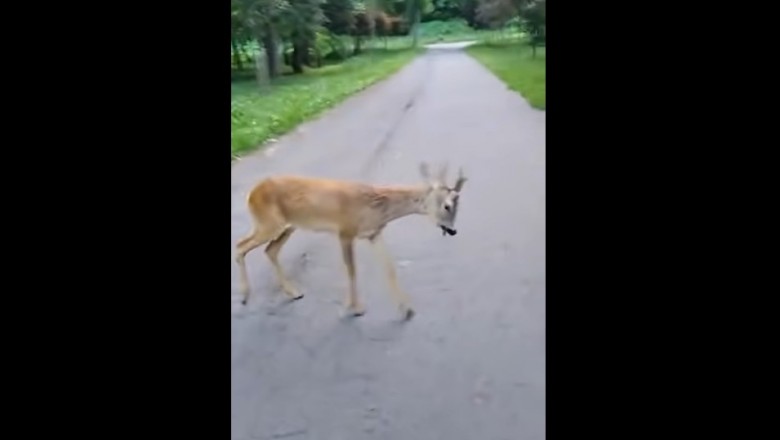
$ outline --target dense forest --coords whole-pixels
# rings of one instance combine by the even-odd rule
[[[233,69],[237,71],[253,70],[255,57],[261,53],[264,72],[270,79],[281,75],[283,66],[289,66],[292,74],[303,73],[305,67],[318,67],[326,63],[335,63],[360,54],[366,50],[366,43],[370,41],[383,41],[386,49],[389,39],[404,37],[410,47],[416,47],[426,35],[426,28],[437,38],[450,34],[454,35],[483,30],[510,28],[521,29],[529,45],[534,48],[545,43],[546,0],[231,0],[231,48]]]

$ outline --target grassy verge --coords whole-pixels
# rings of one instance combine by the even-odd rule
[[[503,81],[512,89],[518,92],[535,108],[544,110],[546,106],[546,48],[538,48],[536,58],[532,58],[531,49],[523,42],[512,42],[505,44],[479,44],[467,48],[468,52]]]
[[[269,91],[261,92],[253,81],[234,82],[231,88],[231,129],[232,135],[231,148],[234,155],[247,152],[273,137],[286,133],[302,122],[313,117],[343,100],[349,96],[391,75],[412,60],[420,52],[415,50],[402,50],[398,51],[376,51],[352,58],[343,63],[310,70],[304,74],[284,77],[275,80]]]

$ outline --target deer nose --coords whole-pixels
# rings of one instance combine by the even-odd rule
[[[457,230],[453,229],[451,229],[445,226],[441,226],[441,228],[443,232],[443,236],[445,236],[448,234],[451,236],[453,236],[457,234]]]

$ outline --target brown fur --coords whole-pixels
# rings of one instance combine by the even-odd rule
[[[237,243],[237,261],[240,271],[240,289],[244,304],[248,303],[249,289],[245,263],[245,254],[267,243],[265,251],[270,260],[284,292],[293,300],[304,297],[290,283],[278,262],[278,253],[296,229],[302,229],[331,233],[339,237],[344,262],[349,279],[349,287],[346,306],[356,317],[365,313],[356,292],[353,243],[357,239],[368,239],[384,264],[392,294],[407,320],[414,315],[408,296],[399,288],[394,265],[382,239],[382,231],[389,222],[413,214],[428,215],[440,224],[452,228],[457,208],[458,193],[466,179],[461,174],[453,189],[444,185],[446,166],[436,181],[430,181],[426,167],[423,163],[420,173],[429,181],[422,185],[412,186],[379,186],[356,182],[295,176],[274,176],[259,182],[247,195],[247,205],[253,220],[253,231]]]

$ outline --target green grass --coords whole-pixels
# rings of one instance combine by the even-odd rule
[[[512,89],[518,92],[535,108],[544,110],[546,106],[546,49],[542,47],[537,49],[536,59],[532,59],[532,52],[525,42],[514,41],[509,43],[479,44],[467,48],[468,52],[503,81]]]
[[[238,155],[259,146],[270,138],[284,134],[301,123],[342,101],[349,96],[391,75],[412,60],[420,52],[415,50],[402,50],[398,51],[373,51],[350,59],[342,63],[309,70],[303,74],[282,77],[275,80],[269,91],[261,91],[254,81],[234,82],[231,87],[231,130],[232,134],[231,147],[233,155]]]

